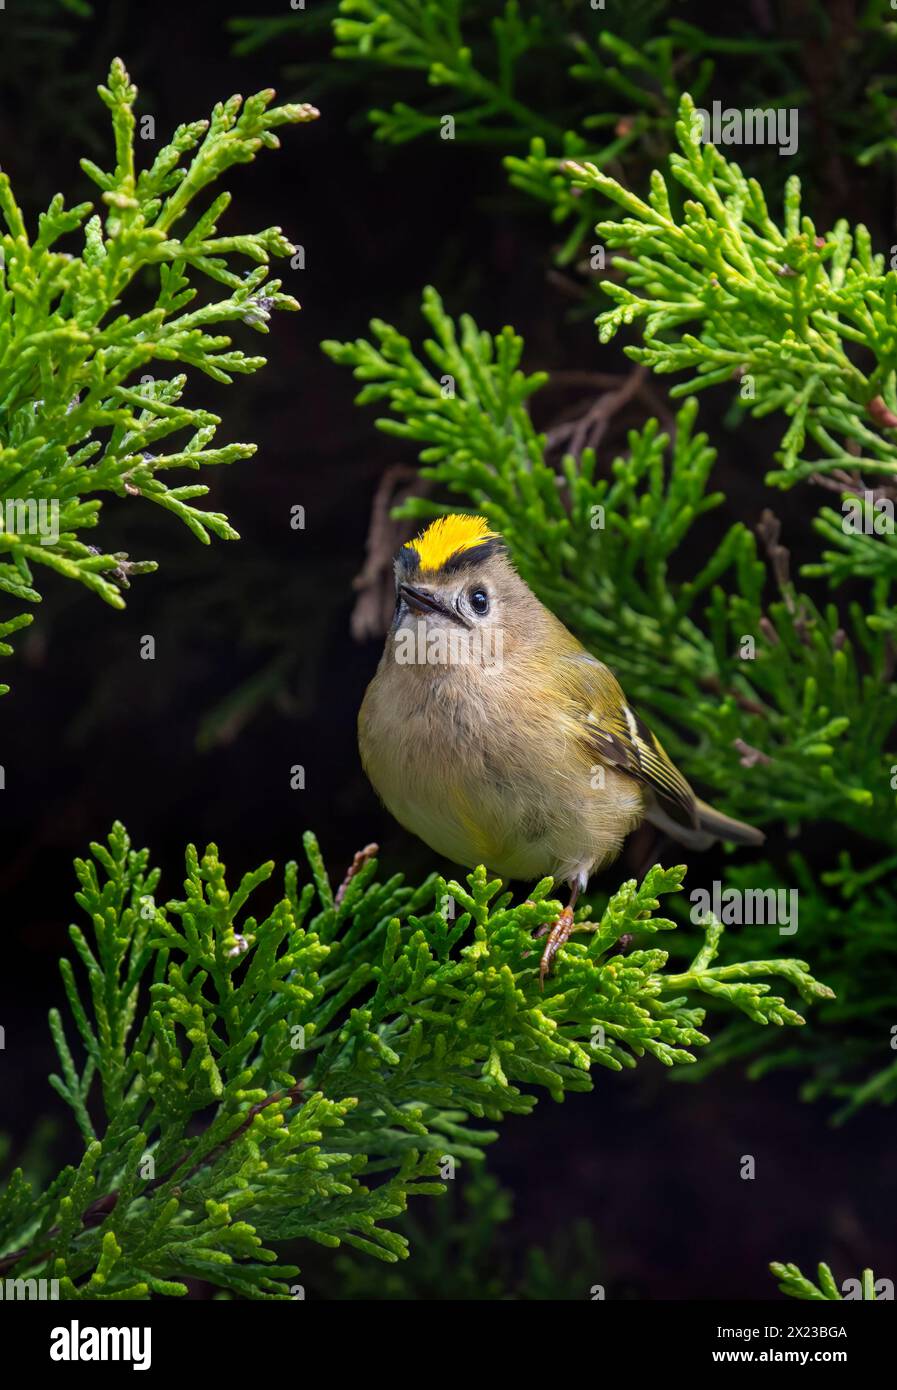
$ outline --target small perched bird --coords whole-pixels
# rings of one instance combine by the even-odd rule
[[[469,868],[481,863],[503,879],[535,880],[548,875],[571,886],[570,902],[556,922],[542,928],[548,936],[539,970],[542,983],[554,956],[572,932],[575,901],[591,875],[616,860],[626,835],[646,819],[691,849],[705,849],[717,839],[750,846],[764,842],[762,833],[713,809],[698,798],[639,715],[631,709],[615,676],[538,600],[512,566],[502,539],[481,516],[450,515],[433,522],[415,539],[401,547],[395,559],[396,609],[378,669],[366,692],[359,715],[359,748],[370,782],[399,823],[445,857]]]

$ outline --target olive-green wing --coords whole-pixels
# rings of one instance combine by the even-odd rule
[[[630,775],[651,790],[674,818],[690,826],[698,826],[696,798],[688,783],[670,759],[656,737],[641,718],[627,703],[622,689],[611,671],[598,660],[584,652],[569,658],[575,671],[573,679],[575,714],[584,745],[597,759]]]

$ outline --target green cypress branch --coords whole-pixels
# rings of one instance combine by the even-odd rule
[[[857,1297],[866,1300],[874,1300],[878,1297],[875,1278],[871,1269],[863,1270],[861,1277],[850,1281],[856,1288],[856,1293],[846,1295],[839,1290],[829,1266],[821,1261],[817,1270],[818,1284],[806,1277],[796,1265],[775,1262],[770,1265],[771,1271],[778,1281],[780,1290],[790,1297],[807,1301],[842,1300],[846,1297]]]
[[[84,1157],[38,1193],[15,1171],[0,1199],[0,1269],[22,1277],[58,1278],[63,1298],[133,1298],[182,1293],[195,1277],[248,1297],[289,1298],[296,1266],[279,1264],[269,1244],[300,1239],[331,1247],[346,1244],[391,1264],[408,1254],[408,1240],[389,1226],[411,1196],[442,1193],[445,1164],[479,1159],[505,1114],[531,1112],[539,1087],[558,1100],[569,1090],[589,1090],[592,1065],[618,1071],[649,1055],[669,1067],[691,1064],[705,1043],[705,1004],[737,1010],[759,1024],[802,1025],[802,1017],[770,988],[780,978],[808,1002],[831,996],[800,961],[742,962],[738,969],[712,964],[721,931],[714,923],[688,972],[667,974],[667,952],[649,943],[655,933],[674,931],[674,922],[657,914],[661,896],[678,892],[685,870],[652,868],[641,884],[626,883],[594,922],[581,908],[575,933],[542,995],[534,929],[559,910],[546,879],[519,905],[479,868],[462,884],[433,876],[413,890],[396,877],[379,884],[369,851],[360,856],[350,881],[334,896],[314,837],[304,837],[311,878],[300,891],[296,865],[287,866],[283,895],[265,915],[250,912],[274,868],[263,864],[231,891],[214,845],[202,856],[189,847],[184,899],[158,903],[159,874],[116,823],[108,839],[75,865],[90,932],[70,928],[80,970],[63,961],[63,979],[79,1046],[72,1050],[60,1014],[50,1014],[61,1070],[52,1085],[70,1106],[85,1138]],[[616,946],[633,932],[646,944],[621,956]]]
[[[573,191],[562,169],[566,159],[585,159],[601,167],[637,166],[667,153],[672,142],[679,92],[684,79],[696,94],[709,88],[719,60],[743,63],[749,58],[757,90],[766,93],[780,82],[783,57],[794,55],[799,45],[748,32],[739,37],[711,35],[678,18],[669,18],[664,0],[638,0],[615,13],[557,0],[342,0],[328,5],[325,0],[311,16],[274,18],[245,15],[230,21],[239,54],[294,36],[306,52],[309,26],[332,21],[335,56],[346,68],[336,73],[333,64],[301,64],[302,76],[320,86],[358,82],[360,74],[389,74],[389,90],[408,97],[368,111],[376,139],[394,145],[434,137],[511,151],[502,159],[511,185],[548,206],[553,221],[566,229],[556,260],[564,266],[573,260],[607,201]]]
[[[280,127],[314,118],[314,108],[298,105],[271,106],[273,90],[217,104],[209,119],[179,126],[148,168],[138,171],[134,151],[136,89],[118,58],[98,93],[111,114],[114,143],[114,165],[108,172],[86,158],[81,166],[100,191],[100,212],[86,201],[68,209],[58,193],[31,237],[5,172],[0,177],[0,337],[0,499],[0,591],[31,604],[41,600],[32,571],[39,564],[80,582],[118,609],[130,577],[156,568],[154,562],[133,562],[121,553],[100,553],[78,535],[98,523],[103,493],[145,498],[179,517],[202,542],[238,535],[222,514],[193,505],[209,489],[203,484],[168,486],[166,470],[228,464],[255,452],[251,444],[212,445],[221,419],[207,410],[182,404],[187,373],[157,379],[149,370],[195,369],[222,383],[260,368],[266,359],[237,350],[219,326],[239,321],[264,334],[272,311],[300,307],[268,274],[270,262],[295,250],[277,226],[247,235],[218,237],[217,226],[231,199],[225,191],[201,212],[196,201],[235,165],[251,161],[261,148],[277,148]],[[226,287],[226,297],[191,308],[203,276]],[[138,313],[122,307],[147,280],[155,289],[151,307]],[[6,637],[32,621],[27,612],[0,623],[0,637]],[[241,275],[234,266],[235,257],[247,259],[251,267]],[[59,248],[80,235],[81,252]],[[158,449],[178,435],[168,454]]]
[[[627,349],[628,355],[662,373],[690,371],[692,376],[671,388],[674,396],[737,380],[745,406],[756,417],[783,410],[790,419],[769,482],[785,489],[808,477],[853,469],[885,478],[897,472],[897,445],[891,433],[897,423],[893,329],[897,276],[872,249],[868,229],[841,220],[824,236],[802,209],[800,180],[792,176],[786,186],[782,227],[771,218],[761,186],[703,140],[694,102],[685,94],[675,129],[682,153],[670,155],[670,172],[688,196],[677,217],[665,178],[655,169],[647,202],[591,164],[569,164],[573,184],[596,191],[617,203],[626,215],[622,220],[601,222],[595,230],[611,248],[626,248],[613,262],[624,283],[606,280],[602,287],[616,305],[599,316],[601,339],[608,342],[622,326],[641,322],[646,346]],[[856,346],[866,353],[860,366]]]

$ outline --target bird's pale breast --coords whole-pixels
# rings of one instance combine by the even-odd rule
[[[611,768],[594,768],[562,712],[549,700],[511,689],[506,679],[467,681],[457,671],[421,682],[409,700],[409,687],[396,684],[409,674],[387,665],[369,687],[359,718],[359,746],[367,775],[392,814],[405,827],[449,860],[470,867],[482,862],[500,877],[532,880],[547,875],[566,880],[610,862],[619,853],[623,839],[642,817],[642,796],[636,782]]]

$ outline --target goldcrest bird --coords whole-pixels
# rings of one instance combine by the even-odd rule
[[[502,539],[481,516],[449,515],[434,522],[398,552],[395,560],[396,610],[378,669],[366,692],[359,715],[359,749],[368,778],[395,819],[441,855],[468,868],[481,863],[502,879],[536,880],[548,875],[571,886],[570,902],[548,933],[540,968],[540,982],[573,929],[573,909],[590,876],[616,860],[626,836],[646,819],[689,848],[704,849],[718,839],[746,845],[763,843],[762,832],[722,814],[698,798],[650,730],[628,703],[616,677],[538,600],[512,566]]]

